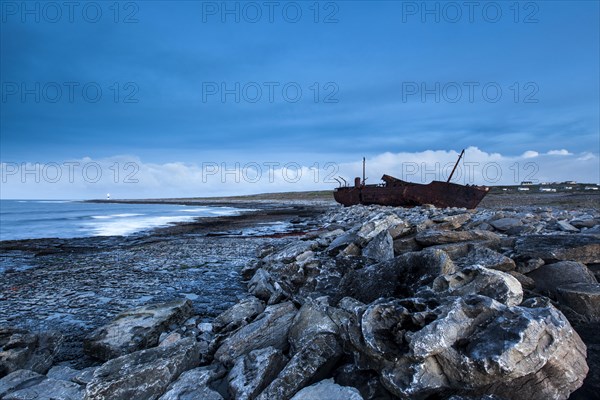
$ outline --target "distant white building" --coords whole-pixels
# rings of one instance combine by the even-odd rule
[[[586,186],[585,185],[584,190],[599,190],[598,186]]]
[[[572,190],[573,189],[572,186],[565,186],[564,189],[567,190]]]
[[[518,191],[528,191],[531,189],[524,187],[520,187],[519,186]]]
[[[575,181],[566,181],[562,183],[569,185],[574,185],[578,183]]]
[[[556,192],[556,189],[554,188],[539,188],[540,192]]]
[[[521,185],[533,185],[533,182],[531,181],[523,181],[522,180]]]

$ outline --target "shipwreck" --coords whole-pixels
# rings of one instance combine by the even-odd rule
[[[464,154],[463,149],[447,181],[433,181],[428,184],[421,184],[409,182],[384,174],[381,179],[384,183],[378,184],[365,184],[365,161],[363,157],[363,178],[355,177],[354,186],[349,186],[343,178],[336,179],[341,185],[334,190],[334,197],[337,202],[345,206],[361,205],[376,205],[410,207],[429,204],[442,208],[449,207],[462,207],[474,210],[489,191],[489,186],[463,185],[450,182],[459,163]]]

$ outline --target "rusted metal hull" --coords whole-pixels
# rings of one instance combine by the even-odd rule
[[[351,187],[339,187],[334,192],[334,197],[337,202],[346,206],[361,204],[366,205],[377,205],[411,207],[426,204],[431,204],[437,207],[461,207],[472,209],[476,207],[489,191],[489,187],[481,186],[468,186],[445,182],[435,181],[428,184],[419,184],[407,182],[385,175],[381,178],[386,182],[381,185],[363,185]]]

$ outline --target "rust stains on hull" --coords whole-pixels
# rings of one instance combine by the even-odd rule
[[[448,182],[434,181],[428,184],[421,184],[406,182],[385,174],[381,179],[386,183],[379,185],[366,185],[362,184],[351,187],[340,187],[334,190],[334,197],[337,202],[346,206],[350,206],[359,204],[410,207],[425,204],[431,204],[437,207],[461,207],[472,209],[476,207],[489,191],[489,187],[479,186],[462,185]]]

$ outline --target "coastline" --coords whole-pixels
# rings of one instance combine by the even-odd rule
[[[193,222],[179,223],[126,237],[93,237],[70,239],[35,239],[0,242],[0,255],[3,261],[12,260],[17,268],[2,275],[4,285],[0,295],[0,327],[17,327],[33,332],[56,331],[64,336],[64,342],[53,363],[79,369],[99,365],[99,360],[84,355],[82,342],[91,332],[108,323],[121,312],[149,304],[169,302],[175,300],[189,300],[199,323],[212,323],[216,317],[246,297],[249,289],[242,276],[243,271],[252,270],[263,263],[264,249],[280,249],[315,238],[329,242],[333,239],[325,231],[337,232],[349,229],[343,220],[331,220],[327,215],[343,213],[344,209],[332,202],[310,201],[246,201],[233,202],[255,210],[241,215],[201,218]],[[492,195],[473,213],[485,215],[521,215],[550,213],[559,218],[573,210],[598,214],[597,195],[533,195],[523,196]],[[280,222],[289,224],[285,232],[257,231],[256,226],[267,226]],[[232,205],[232,201],[200,201],[190,203],[194,205]],[[148,200],[126,200],[130,202],[148,202]],[[181,198],[166,201],[182,203]]]
[[[6,272],[1,273],[3,284],[0,293],[0,326],[14,326],[35,331],[50,330],[57,331],[66,337],[59,360],[68,362],[75,367],[87,366],[94,361],[82,356],[81,341],[91,331],[114,317],[118,313],[141,304],[187,298],[192,301],[196,313],[211,319],[232,305],[246,292],[239,275],[239,270],[255,261],[258,247],[268,244],[284,244],[315,228],[314,219],[330,208],[328,203],[285,202],[246,202],[236,207],[254,209],[235,216],[201,217],[192,222],[183,222],[136,233],[128,236],[84,237],[65,239],[53,238],[0,241],[0,259]],[[211,202],[210,205],[225,204]]]

